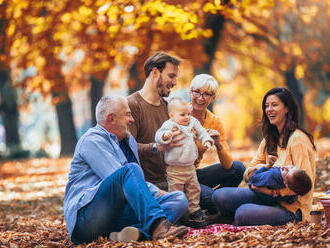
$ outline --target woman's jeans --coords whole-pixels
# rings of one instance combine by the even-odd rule
[[[283,225],[289,222],[298,222],[302,220],[302,214],[299,209],[295,214],[289,211],[279,205],[270,206],[263,203],[253,191],[248,188],[227,187],[225,188],[221,188],[215,191],[213,195],[213,199],[214,203],[219,210],[223,216],[233,217],[236,225],[266,225],[266,224],[274,226],[279,225]]]
[[[100,236],[108,236],[111,232],[118,231],[127,226],[136,226],[148,238],[150,237],[149,232],[151,225],[155,220],[166,216],[170,222],[175,222],[188,210],[188,203],[185,195],[181,192],[175,191],[156,198],[153,197],[145,181],[141,167],[134,163],[129,163],[119,169],[114,173],[107,177],[101,184],[95,196],[91,202],[79,210],[77,214],[77,220],[72,237],[72,241],[76,243],[90,242],[96,239]]]
[[[212,213],[216,213],[217,209],[212,200],[212,196],[214,191],[213,188],[218,187],[237,187],[241,183],[245,169],[245,166],[239,161],[233,161],[232,167],[229,169],[225,169],[222,164],[217,164],[211,165],[201,169],[197,169],[197,176],[201,187],[200,204],[201,208],[209,210]]]

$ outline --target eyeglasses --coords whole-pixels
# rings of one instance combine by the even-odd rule
[[[193,96],[197,98],[201,96],[203,97],[201,98],[208,99],[214,95],[215,94],[211,94],[206,92],[202,93],[198,91],[192,90],[191,91]]]

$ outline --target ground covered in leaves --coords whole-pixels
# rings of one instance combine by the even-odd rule
[[[62,204],[69,165],[71,158],[63,158],[61,159],[35,159],[4,162],[0,163],[0,247],[74,247],[69,239],[64,221]],[[223,231],[217,235],[211,234],[203,234],[187,237],[182,240],[172,238],[156,241],[151,241],[128,243],[114,243],[104,238],[87,245],[81,245],[77,247],[299,247],[330,247],[330,228],[309,223],[301,223],[297,225],[289,224],[285,226],[275,227],[253,228],[238,232]],[[324,156],[317,164],[317,171],[316,190],[321,191],[330,191],[330,156]]]

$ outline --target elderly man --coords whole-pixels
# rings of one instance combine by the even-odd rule
[[[70,169],[69,178],[66,188],[64,203],[64,214],[71,240],[76,244],[93,241],[100,236],[105,237],[110,235],[110,239],[117,241],[126,241],[139,240],[143,236],[147,238],[160,239],[170,235],[181,237],[187,233],[188,229],[184,226],[175,226],[169,222],[175,223],[188,209],[188,204],[187,200],[182,192],[177,192],[166,193],[150,183],[146,183],[140,166],[137,150],[137,144],[134,138],[130,135],[129,126],[134,122],[126,99],[120,96],[106,96],[101,98],[96,108],[96,115],[97,125],[89,130],[82,136],[77,144]]]

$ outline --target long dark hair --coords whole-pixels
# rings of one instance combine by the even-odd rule
[[[313,140],[313,136],[301,127],[298,125],[299,113],[298,106],[292,94],[287,88],[278,87],[270,90],[266,93],[263,99],[262,104],[263,115],[262,120],[262,128],[263,136],[265,139],[266,143],[265,147],[265,151],[269,154],[276,154],[277,149],[277,145],[281,145],[279,143],[280,134],[276,126],[271,124],[265,112],[265,108],[266,108],[265,104],[268,96],[272,95],[276,95],[288,109],[288,113],[286,115],[286,121],[282,130],[283,136],[282,148],[286,148],[290,137],[293,132],[297,129],[301,130],[307,135],[310,140],[312,144],[314,149],[316,150],[316,148]]]

